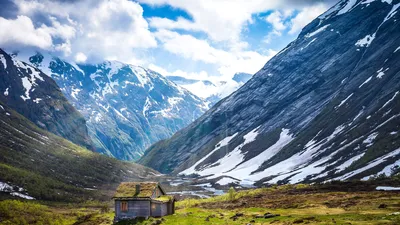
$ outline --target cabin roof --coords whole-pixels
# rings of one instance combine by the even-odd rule
[[[163,195],[159,197],[154,199],[154,200],[159,201],[164,203],[169,202],[174,199],[174,197],[169,195]]]
[[[124,182],[119,185],[113,198],[150,198],[152,195],[154,191],[159,185],[157,182]],[[137,191],[136,188],[139,187],[140,185],[140,190]]]

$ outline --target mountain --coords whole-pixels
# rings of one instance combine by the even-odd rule
[[[240,89],[218,103],[200,118],[186,128],[178,132],[171,138],[157,143],[149,148],[139,162],[163,173],[171,173],[184,175],[197,174],[211,180],[227,179],[232,182],[239,181],[243,184],[284,183],[312,182],[325,180],[366,179],[378,174],[390,175],[398,170],[400,163],[400,63],[400,31],[399,27],[400,11],[400,1],[360,0],[349,0],[340,2],[306,26],[295,40],[273,58]]]
[[[120,161],[85,149],[40,128],[5,104],[0,100],[0,199],[7,199],[12,197],[19,198],[66,202],[75,201],[82,201],[91,199],[104,200],[109,200],[117,185],[123,181],[142,180],[158,174],[158,172],[137,164]],[[37,97],[31,93],[31,97]],[[69,113],[64,116],[69,117]]]
[[[232,79],[237,82],[239,83],[243,83],[243,84],[245,83],[252,78],[252,74],[244,73],[236,73],[233,77]]]
[[[90,138],[93,140],[96,151],[124,160],[135,160],[139,158],[147,147],[159,140],[168,138],[174,133],[187,125],[204,113],[207,108],[203,101],[189,92],[171,82],[159,74],[147,69],[114,61],[108,61],[98,64],[77,65],[46,53],[38,53],[20,52],[17,57],[26,60],[44,71],[54,79],[66,97],[83,116],[86,120]]]
[[[19,113],[23,115],[40,127],[65,138],[77,144],[85,147],[89,149],[93,149],[88,133],[85,120],[82,116],[68,101],[64,96],[60,89],[54,81],[40,70],[24,62],[12,57],[0,48],[0,101],[9,106]]]
[[[170,80],[182,87],[188,90],[197,96],[201,98],[205,99],[208,107],[210,108],[223,98],[229,95],[249,80],[252,76],[251,74],[243,73],[236,73],[231,80],[214,80],[216,81],[204,80],[190,79],[179,76],[165,76]]]

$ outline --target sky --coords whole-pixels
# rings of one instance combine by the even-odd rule
[[[107,60],[116,60],[152,69],[165,76],[172,75],[195,79],[222,80],[231,79],[236,72],[256,73],[272,57],[297,37],[302,28],[337,2],[337,0],[175,0],[42,0],[0,0],[0,48],[17,50],[26,48],[49,52],[77,63],[95,63]]]

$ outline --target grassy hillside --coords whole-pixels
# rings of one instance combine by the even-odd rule
[[[70,202],[73,201],[83,201],[88,199],[109,200],[116,187],[121,181],[142,180],[158,172],[137,164],[119,161],[90,151],[76,145],[66,140],[41,129],[19,114],[9,108],[4,104],[0,102],[0,181],[13,187],[14,191],[31,196],[38,200]],[[0,199],[10,198],[10,194],[0,192]],[[19,188],[25,189],[18,192]]]
[[[400,224],[400,192],[391,192],[375,191],[376,185],[386,184],[399,185],[399,180],[392,182],[381,181],[377,182],[348,182],[344,183],[338,182],[322,185],[288,185],[242,191],[233,191],[225,195],[207,199],[187,199],[176,203],[177,210],[175,214],[161,218],[151,218],[147,220],[142,219],[135,221],[122,221],[117,225],[152,225],[156,224],[169,225],[201,225],[205,224],[226,225],[241,225],[245,224],[258,225],[274,224],[281,225],[304,224],[356,224],[395,225]],[[0,203],[0,225],[13,224],[78,225],[111,225],[114,215],[112,202],[102,203],[91,201],[83,203],[66,204],[41,202],[24,202],[7,200]]]
[[[139,222],[140,225],[147,225],[156,224],[159,219],[162,225],[184,224],[199,225],[208,224],[235,225],[250,224],[255,225],[278,224],[369,224],[400,224],[400,192],[390,192],[374,191],[377,184],[385,184],[386,180],[377,183],[363,182],[349,182],[343,183],[339,182],[323,185],[287,185],[236,192],[208,199],[188,199],[178,202],[176,214],[167,216],[162,219],[153,218],[149,220]],[[396,181],[390,184],[400,184]],[[135,224],[126,222],[120,224]]]

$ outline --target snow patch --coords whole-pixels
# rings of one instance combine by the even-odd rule
[[[364,85],[371,81],[372,77],[373,76],[370,77],[362,83],[359,87],[360,88]]]
[[[144,105],[143,108],[142,112],[143,116],[145,116],[146,118],[146,114],[150,107],[151,107],[151,103],[148,97],[147,97]]]
[[[71,95],[74,99],[78,100],[77,95],[78,95],[80,91],[83,91],[81,89],[73,88],[72,89]]]
[[[342,100],[340,104],[339,105],[335,107],[335,109],[339,108],[344,104],[352,97],[354,93],[353,93],[349,95],[346,99]]]
[[[316,38],[315,38],[309,42],[305,47],[303,47],[300,49],[301,51],[308,47],[314,42],[318,39]]]
[[[179,174],[186,175],[195,174],[197,170],[195,168],[201,163],[205,160],[215,152],[221,148],[229,144],[229,142],[239,133],[236,133],[231,136],[229,136],[220,141],[216,146],[215,144],[214,150],[213,150],[208,154],[204,157],[198,161],[191,167],[179,173]]]
[[[25,89],[25,96],[21,95],[20,97],[25,101],[29,99],[30,99],[30,93],[29,93],[32,87],[32,83],[29,81],[28,77],[24,77],[20,80],[22,80],[22,84]]]
[[[41,98],[37,98],[33,100],[34,103],[39,104],[40,100],[41,101],[43,100]]]
[[[400,187],[396,187],[384,186],[380,186],[376,187],[376,190],[389,191],[400,191]]]
[[[378,135],[378,132],[376,132],[371,134],[362,142],[365,144],[367,144],[366,147],[369,147],[373,145],[373,141],[375,140]]]
[[[392,98],[387,101],[378,111],[384,108],[388,105],[396,98],[399,93],[399,91],[395,92],[395,93]]]
[[[130,66],[130,67],[132,71],[136,76],[142,87],[144,87],[144,85],[150,82],[150,80],[148,76],[147,77],[147,73],[146,70],[141,67],[134,66]]]
[[[231,183],[238,183],[238,181],[234,179],[226,177],[223,178],[216,182],[217,184],[222,185],[227,185]]]
[[[375,34],[365,36],[365,37],[357,41],[355,45],[359,47],[369,47],[369,46],[375,38],[376,37],[376,33],[373,33]]]
[[[385,18],[383,22],[384,23],[392,18],[397,12],[396,10],[400,7],[400,3],[398,3],[394,5],[391,10]]]
[[[7,63],[5,58],[3,54],[0,54],[0,61],[2,64],[5,71],[7,68]]]
[[[308,38],[312,37],[325,30],[331,25],[329,24],[327,25],[326,25],[318,29],[313,32],[307,34],[305,37]]]
[[[376,159],[372,161],[367,165],[365,166],[350,172],[344,175],[334,179],[335,180],[345,180],[363,172],[372,168],[378,165],[383,163],[388,159],[397,155],[400,154],[400,148]]]
[[[341,15],[346,13],[350,11],[357,2],[357,0],[348,0],[346,4],[337,14],[337,15]]]
[[[4,90],[4,96],[8,96],[9,94],[9,88],[6,88],[5,92]]]
[[[384,68],[382,68],[376,72],[378,73],[376,77],[380,79],[386,74],[384,73],[390,69],[388,68],[387,67],[384,71]]]
[[[342,164],[337,167],[337,172],[340,172],[344,170],[349,167],[352,163],[358,160],[363,157],[365,153],[361,153],[361,154],[355,156],[342,163]]]
[[[22,194],[18,192],[11,192],[10,195],[18,197],[29,200],[33,200],[36,199],[28,195]]]
[[[258,176],[251,176],[251,173],[257,170],[263,163],[271,158],[275,155],[285,146],[291,142],[295,138],[289,134],[289,129],[282,129],[280,136],[276,143],[271,146],[258,155],[243,163],[233,170],[227,173],[226,175],[234,177],[242,180],[246,180],[254,182],[258,179]]]
[[[36,199],[28,195],[20,193],[24,191],[24,189],[20,187],[14,187],[6,183],[0,182],[0,192],[2,192],[9,193],[10,195],[22,198],[29,200],[33,200]],[[18,191],[15,191],[15,189],[18,189]]]

